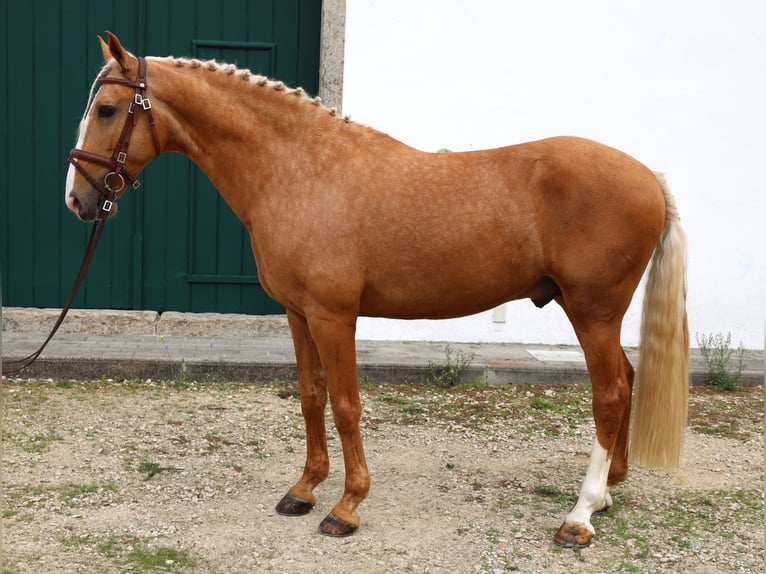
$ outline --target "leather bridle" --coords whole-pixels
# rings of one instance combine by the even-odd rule
[[[128,185],[137,190],[141,183],[125,167],[131,136],[137,124],[139,112],[145,112],[151,131],[156,156],[160,155],[161,151],[157,130],[152,116],[150,99],[145,96],[147,87],[146,78],[146,59],[138,56],[138,65],[137,78],[133,80],[106,76],[97,79],[98,84],[117,84],[133,88],[135,92],[133,100],[129,106],[125,122],[111,157],[104,156],[75,148],[70,151],[69,161],[103,197],[100,215],[105,218]],[[99,164],[110,169],[101,183],[80,164],[78,160]]]
[[[138,112],[145,112],[150,126],[156,156],[160,155],[161,151],[158,134],[151,112],[151,102],[145,95],[147,87],[146,78],[146,60],[139,56],[137,77],[134,81],[121,78],[103,77],[97,79],[98,84],[116,84],[131,87],[135,90],[134,98],[129,107],[126,120],[111,157],[103,156],[75,148],[70,152],[69,161],[103,197],[98,219],[93,225],[85,254],[72,290],[65,305],[46,339],[35,352],[21,359],[10,361],[14,366],[2,370],[3,375],[19,372],[29,366],[36,360],[53,337],[64,320],[73,302],[75,296],[82,282],[111,210],[128,185],[137,190],[141,183],[125,167],[131,137],[138,120]],[[78,160],[99,164],[110,169],[101,183],[95,178],[80,164]]]

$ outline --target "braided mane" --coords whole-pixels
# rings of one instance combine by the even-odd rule
[[[202,69],[211,72],[221,73],[235,77],[262,88],[270,89],[303,98],[316,106],[327,110],[333,117],[338,115],[337,108],[328,108],[324,106],[320,97],[310,97],[303,88],[289,88],[284,82],[270,79],[265,76],[253,73],[248,69],[241,69],[233,64],[219,62],[215,60],[201,60],[194,58],[178,58],[170,56],[169,60],[179,67],[195,69]],[[349,115],[342,118],[349,124],[350,120]]]

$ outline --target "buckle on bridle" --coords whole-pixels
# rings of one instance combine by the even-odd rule
[[[145,110],[149,110],[152,108],[150,99],[143,96],[139,93],[136,93],[134,97],[134,104],[139,105]],[[132,105],[131,110],[132,112]]]
[[[102,206],[102,210],[106,212],[110,212],[113,206],[113,202],[109,200],[105,200]]]

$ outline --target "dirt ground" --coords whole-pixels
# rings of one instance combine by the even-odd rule
[[[3,382],[2,501],[2,574],[69,573],[176,572],[181,573],[324,572],[487,572],[671,572],[704,573],[762,571],[764,562],[763,435],[763,388],[749,387],[723,394],[704,386],[691,389],[689,429],[681,468],[669,473],[634,468],[627,482],[613,490],[614,507],[593,520],[598,535],[590,548],[566,551],[552,545],[552,535],[575,502],[593,438],[589,389],[578,386],[539,387],[474,385],[454,387],[366,385],[363,389],[365,448],[373,482],[370,496],[359,508],[363,524],[355,536],[336,540],[319,535],[316,526],[341,495],[343,478],[340,442],[331,430],[331,476],[317,491],[319,504],[307,517],[277,516],[273,507],[302,471],[305,437],[295,387],[288,383],[257,386],[136,381],[85,383],[11,380]]]

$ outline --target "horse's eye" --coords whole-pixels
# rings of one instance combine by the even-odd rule
[[[99,118],[109,118],[113,116],[116,112],[116,107],[109,105],[101,105],[98,110],[98,114]]]

